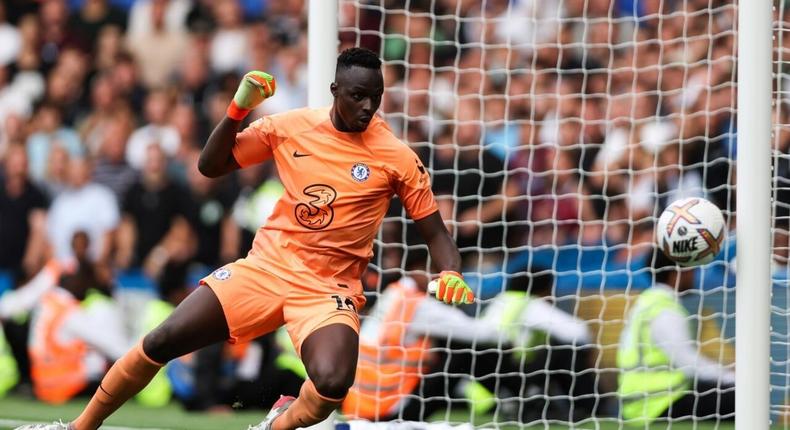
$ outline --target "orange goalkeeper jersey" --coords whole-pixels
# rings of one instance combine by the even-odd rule
[[[248,258],[276,276],[307,288],[317,282],[342,284],[357,292],[361,291],[360,278],[372,254],[372,243],[394,194],[398,195],[411,218],[418,220],[435,212],[437,208],[427,172],[414,152],[395,137],[384,121],[376,115],[364,133],[348,133],[337,131],[330,120],[329,107],[318,109],[303,108],[258,119],[237,135],[232,154],[240,166],[245,167],[273,158],[286,191],[267,221],[258,231]]]

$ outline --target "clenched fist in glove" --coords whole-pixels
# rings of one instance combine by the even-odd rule
[[[276,84],[274,77],[267,73],[259,71],[251,71],[244,75],[231,103],[226,112],[228,117],[238,121],[243,120],[249,112],[265,100],[275,94]]]

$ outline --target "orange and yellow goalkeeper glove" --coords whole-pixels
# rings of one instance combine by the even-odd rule
[[[256,107],[266,99],[274,95],[276,88],[276,83],[274,77],[268,73],[257,71],[251,71],[244,75],[226,113],[228,117],[238,121],[242,120],[248,115],[250,111]]]
[[[442,271],[437,280],[432,282],[433,288],[429,288],[429,292],[434,293],[437,299],[449,304],[470,304],[474,302],[475,298],[474,293],[464,280],[462,276],[458,273],[453,271]]]

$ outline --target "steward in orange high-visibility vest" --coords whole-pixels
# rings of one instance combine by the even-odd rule
[[[68,316],[80,308],[80,302],[70,293],[64,289],[56,287],[47,292],[42,298],[35,320],[31,328],[32,332],[29,348],[33,386],[36,397],[45,402],[56,404],[65,402],[84,390],[89,384],[84,362],[88,347],[84,341],[76,338],[68,341],[59,338],[59,329]]]
[[[372,313],[365,320],[360,329],[360,350],[355,385],[350,389],[342,407],[343,413],[351,417],[373,420],[390,417],[417,387],[426,371],[431,359],[429,338],[422,336],[416,337],[407,335],[406,330],[413,318],[418,305],[426,298],[426,293],[419,290],[415,282],[410,278],[405,277],[390,286],[381,294]]]

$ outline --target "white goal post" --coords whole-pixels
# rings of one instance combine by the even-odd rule
[[[772,2],[740,0],[738,7],[738,101],[737,222],[737,231],[736,356],[736,428],[766,430],[770,428],[769,411],[770,320],[771,314],[771,233],[773,226],[771,215],[771,162],[773,7]]]
[[[307,75],[308,83],[308,107],[315,107],[326,106],[332,102],[332,97],[329,91],[329,86],[334,78],[334,72],[338,48],[338,7],[337,0],[308,0],[308,71]]]

